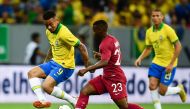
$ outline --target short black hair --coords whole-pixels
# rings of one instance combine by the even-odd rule
[[[107,31],[108,27],[108,25],[106,21],[104,20],[98,20],[94,22],[93,25],[93,26],[97,26],[103,28]]]
[[[54,11],[52,10],[48,10],[50,11],[46,11],[43,15],[43,19],[45,20],[49,20],[51,18],[55,17],[56,15]]]
[[[39,37],[40,37],[39,33],[35,32],[33,34],[32,32],[31,39],[33,41],[34,41]]]

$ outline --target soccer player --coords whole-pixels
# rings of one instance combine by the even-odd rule
[[[89,96],[92,95],[99,95],[105,93],[109,93],[111,97],[111,98],[117,105],[120,109],[144,109],[136,104],[132,104],[128,103],[127,99],[126,82],[126,78],[124,73],[120,66],[121,58],[120,45],[118,41],[115,37],[112,36],[107,34],[108,24],[103,20],[97,20],[93,25],[93,30],[95,34],[95,38],[96,37],[100,38],[101,42],[99,46],[99,52],[94,52],[94,57],[98,59],[100,59],[96,64],[88,67],[84,69],[79,70],[78,75],[82,76],[89,71],[95,70],[101,68],[103,68],[103,75],[100,75],[93,79],[88,82],[81,90],[79,98],[75,107],[77,109],[85,109],[88,103]]]
[[[155,56],[150,67],[148,72],[149,82],[149,87],[151,94],[152,100],[154,104],[155,109],[161,109],[160,97],[159,94],[163,96],[168,95],[175,94],[179,94],[183,103],[184,102],[186,101],[186,94],[184,90],[184,88],[181,84],[176,87],[171,87],[169,86],[172,82],[174,78],[175,73],[177,64],[177,59],[180,53],[181,49],[181,45],[175,32],[171,27],[164,23],[163,22],[164,17],[161,12],[162,11],[155,9],[157,10],[153,10],[151,16],[153,24],[146,32],[146,47],[142,53],[139,57],[135,62],[135,66],[139,66],[140,65],[142,60],[150,54],[152,50],[153,49],[155,53]]]
[[[73,73],[75,67],[74,56],[74,47],[78,47],[82,55],[85,66],[88,66],[88,55],[87,50],[84,44],[83,44],[69,31],[67,27],[63,25],[56,19],[56,14],[52,11],[47,11],[43,16],[44,21],[46,26],[46,34],[50,44],[50,49],[46,59],[47,62],[35,67],[28,72],[29,83],[30,83],[32,89],[36,95],[38,99],[38,101],[33,102],[33,106],[37,108],[43,108],[50,107],[51,103],[47,101],[43,91],[44,91],[49,94],[58,98],[66,100],[72,104],[76,104],[76,99],[71,96],[58,87],[56,85],[68,79]],[[41,78],[45,79],[43,83],[40,81],[40,77]],[[50,60],[47,59],[49,58]]]

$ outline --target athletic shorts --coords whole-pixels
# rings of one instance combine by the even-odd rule
[[[172,82],[174,78],[176,70],[176,67],[173,68],[171,72],[172,73],[167,74],[165,70],[166,70],[166,68],[153,63],[152,63],[150,67],[148,72],[148,76],[151,77],[151,76],[159,79],[160,80],[160,84],[161,83],[164,85],[169,86]]]
[[[115,100],[119,100],[123,98],[126,98],[127,97],[126,84],[127,83],[123,83],[116,81],[118,82],[111,80],[109,80],[102,77],[104,76],[100,75],[96,77],[89,81],[90,84],[95,88],[96,92],[100,95],[100,94],[109,93],[111,97],[111,99]]]
[[[75,69],[71,69],[65,68],[60,65],[52,60],[49,61],[49,62],[41,64],[39,66],[44,72],[47,76],[51,76],[56,82],[58,85],[61,81],[62,82],[66,80],[73,74],[74,70]]]

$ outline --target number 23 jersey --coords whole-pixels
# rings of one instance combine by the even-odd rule
[[[122,82],[126,82],[126,78],[124,73],[122,69],[121,68],[120,63],[121,65],[121,58],[120,45],[117,39],[114,37],[110,35],[107,35],[101,42],[99,46],[99,51],[101,54],[101,60],[105,60],[108,61],[108,66],[107,64],[104,68],[103,66],[103,78],[105,78],[113,80]]]

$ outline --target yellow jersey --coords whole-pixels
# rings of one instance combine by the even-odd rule
[[[174,54],[174,49],[175,51],[174,45],[178,40],[178,38],[175,32],[169,25],[162,23],[159,26],[159,27],[156,31],[154,26],[150,27],[146,32],[146,38],[145,40],[146,46],[152,46],[154,50],[155,54],[155,56],[152,62],[161,66],[165,67],[169,65]],[[177,66],[177,60],[178,60],[177,58],[174,64],[174,67]]]
[[[75,68],[74,51],[74,46],[78,46],[80,43],[79,39],[74,36],[69,30],[67,27],[61,24],[59,24],[54,33],[51,33],[47,28],[46,30],[46,34],[50,44],[52,50],[52,54],[53,58],[52,58],[55,62],[59,64],[65,68],[73,69]]]

